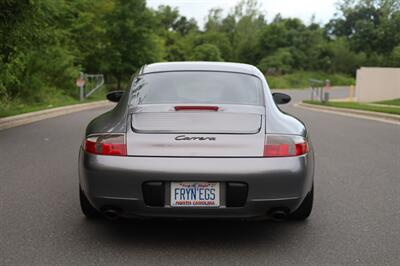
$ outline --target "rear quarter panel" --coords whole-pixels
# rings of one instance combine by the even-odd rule
[[[118,104],[112,110],[105,113],[93,119],[87,126],[85,136],[97,133],[127,133],[128,109],[129,93],[125,92]]]
[[[266,112],[265,117],[266,121],[265,122],[265,132],[268,134],[280,134],[299,135],[307,138],[307,131],[305,126],[302,121],[290,115],[283,112],[278,108],[273,99],[271,91],[267,82],[264,76],[258,69],[254,67],[254,72],[262,81],[265,97]]]

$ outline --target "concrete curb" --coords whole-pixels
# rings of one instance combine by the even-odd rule
[[[344,108],[340,108],[324,106],[309,104],[300,102],[294,105],[296,106],[308,109],[312,109],[317,111],[321,111],[339,114],[350,116],[363,118],[375,120],[385,122],[400,124],[400,115],[381,113],[377,112],[367,111],[352,109]]]
[[[76,112],[102,107],[113,106],[112,102],[106,101],[99,101],[95,102],[82,104],[77,104],[60,107],[54,108],[33,112],[2,118],[0,118],[0,131],[5,129],[27,124],[46,119],[63,115]]]

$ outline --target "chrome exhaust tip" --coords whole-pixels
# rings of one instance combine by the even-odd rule
[[[279,222],[282,221],[286,220],[288,216],[288,212],[284,209],[277,209],[272,211],[271,211],[269,216],[273,219],[272,220]]]
[[[120,216],[120,212],[118,210],[114,209],[107,209],[102,212],[104,217],[110,220],[117,220]]]

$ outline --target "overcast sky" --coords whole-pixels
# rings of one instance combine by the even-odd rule
[[[312,15],[315,14],[316,18],[316,22],[327,23],[335,12],[335,4],[338,0],[259,0],[258,2],[262,4],[262,9],[266,15],[268,21],[271,21],[277,13],[281,13],[283,17],[296,17],[301,19],[308,24]],[[238,0],[146,0],[149,7],[156,8],[160,5],[169,5],[174,7],[178,7],[181,14],[187,17],[194,17],[200,26],[204,25],[204,20],[211,8],[220,7],[224,9],[225,14],[228,12],[237,4]]]

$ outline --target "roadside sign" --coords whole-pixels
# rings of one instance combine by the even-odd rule
[[[81,78],[80,78],[76,80],[76,86],[81,87],[83,87],[85,84],[85,80]]]
[[[80,72],[80,76],[75,82],[76,86],[79,87],[79,97],[80,101],[82,101],[86,98],[88,97],[101,87],[104,83],[104,78],[103,74],[86,74],[82,72]],[[88,84],[85,83],[88,82]],[[88,91],[87,93],[85,92]]]
[[[330,80],[326,80],[325,83],[325,89],[329,91],[330,91],[331,87],[331,83]]]

